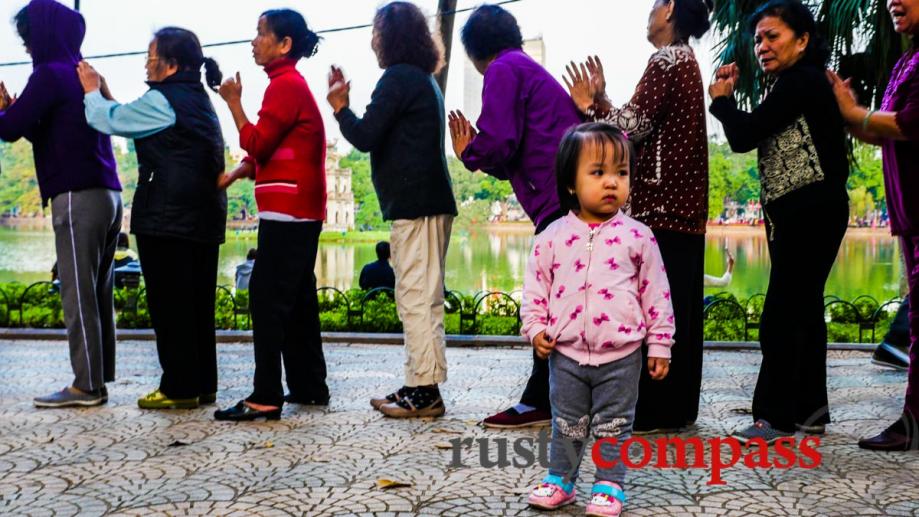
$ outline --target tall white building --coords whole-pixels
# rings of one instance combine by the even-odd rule
[[[331,141],[327,143],[326,174],[327,194],[326,219],[322,230],[335,231],[348,231],[354,229],[355,203],[351,185],[352,173],[351,169],[341,168],[339,164],[341,157],[334,149],[335,142]]]

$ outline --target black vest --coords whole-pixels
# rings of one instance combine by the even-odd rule
[[[148,82],[149,87],[163,94],[176,114],[176,124],[151,136],[134,140],[139,166],[139,177],[131,214],[131,232],[140,235],[181,238],[204,243],[221,244],[225,239],[227,204],[226,193],[217,188],[217,179],[225,167],[224,155],[225,147],[219,122],[213,106],[202,84],[199,72],[180,71],[161,82]]]

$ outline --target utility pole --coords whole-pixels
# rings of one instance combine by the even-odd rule
[[[446,91],[451,51],[454,22],[457,0],[438,0],[437,25],[443,45],[445,64],[436,77],[437,82],[441,89],[443,95],[446,96]]]

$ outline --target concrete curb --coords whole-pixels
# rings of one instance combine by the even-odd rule
[[[525,347],[529,344],[520,336],[450,335],[446,335],[447,346],[463,348],[488,347]],[[322,332],[322,340],[326,343],[367,344],[384,345],[403,345],[403,334],[382,333]],[[62,341],[67,339],[65,329],[40,329],[0,328],[0,340]],[[704,348],[710,350],[759,350],[759,342],[737,342],[705,341]],[[252,331],[217,330],[217,343],[252,343]],[[152,341],[156,338],[152,329],[125,329],[117,331],[117,339],[125,341]],[[873,351],[877,345],[872,343],[829,343],[828,350],[857,351]]]

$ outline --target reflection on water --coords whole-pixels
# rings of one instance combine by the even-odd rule
[[[512,291],[520,288],[532,242],[532,235],[516,233],[491,233],[461,234],[457,232],[451,240],[447,260],[446,283],[448,289],[471,293],[488,289]],[[850,230],[842,246],[828,282],[827,292],[849,300],[861,294],[869,294],[881,300],[897,296],[902,270],[898,249],[892,237],[883,234]],[[725,267],[725,247],[733,252],[737,260],[733,282],[726,290],[742,297],[765,291],[768,283],[769,267],[767,244],[762,231],[711,231],[706,239],[706,273],[721,275]],[[47,279],[54,260],[53,235],[49,232],[0,229],[0,282],[18,281],[26,283]],[[330,244],[321,244],[316,269],[319,284],[345,289],[357,284],[358,275],[364,264],[375,260],[374,243],[358,244]],[[232,284],[236,265],[243,261],[249,248],[256,245],[255,239],[232,238],[221,248],[219,270],[220,284]],[[803,258],[811,250],[803,249],[799,251]]]

